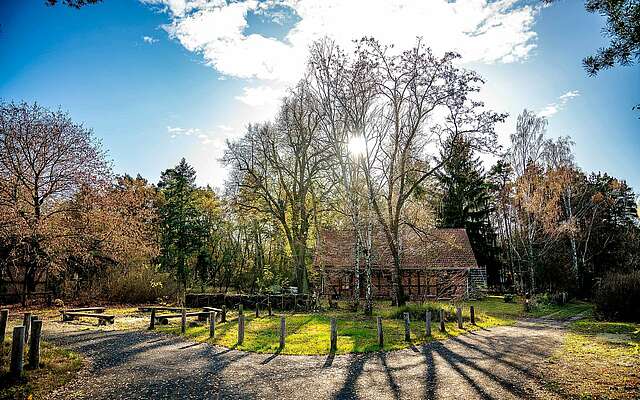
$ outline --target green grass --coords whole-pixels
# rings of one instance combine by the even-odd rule
[[[581,314],[585,317],[591,316],[593,312],[593,305],[590,303],[579,301],[573,301],[575,302],[570,302],[564,305],[550,304],[540,304],[527,314],[534,317],[543,317],[553,319],[562,320],[570,318]]]
[[[547,370],[556,391],[569,398],[593,399],[640,399],[640,324],[625,322],[602,322],[590,318],[570,323],[569,332],[565,335],[563,345],[549,361],[555,365]]]
[[[80,355],[45,342],[41,342],[41,365],[39,369],[31,370],[25,365],[24,376],[18,379],[10,377],[8,373],[11,347],[11,340],[7,340],[4,344],[0,358],[0,399],[46,399],[51,392],[74,379],[82,366],[82,359]],[[28,359],[28,349],[25,353],[25,363]]]
[[[432,336],[426,337],[424,317],[410,321],[412,342],[404,341],[404,321],[398,317],[398,310],[383,302],[376,303],[373,317],[369,317],[343,309],[329,310],[321,314],[315,313],[287,314],[287,335],[285,348],[280,350],[281,354],[328,354],[330,349],[330,318],[336,317],[338,331],[337,354],[367,352],[380,350],[377,341],[376,316],[383,316],[384,350],[394,350],[434,340],[440,340],[466,333],[474,330],[501,325],[513,324],[522,313],[522,305],[504,303],[501,297],[490,297],[483,300],[463,303],[464,329],[458,329],[453,316],[448,319],[445,333],[439,332],[437,318],[433,315]],[[237,315],[230,315],[227,323],[217,325],[216,336],[213,340],[209,338],[208,324],[204,323],[193,323],[187,328],[186,337],[198,341],[260,353],[274,353],[279,351],[279,333],[280,316],[255,318],[248,309],[245,313],[245,338],[243,344],[237,345]],[[442,307],[452,312],[456,307],[448,303],[433,302],[421,305],[413,304],[407,308],[415,315],[424,315],[423,309]],[[168,326],[157,326],[158,331],[174,334],[180,334],[179,320],[172,320]],[[469,324],[469,307],[472,303],[476,311],[476,325]]]

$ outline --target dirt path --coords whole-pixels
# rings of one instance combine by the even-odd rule
[[[545,360],[561,342],[563,331],[561,325],[548,321],[526,321],[510,327],[500,327],[399,351],[337,356],[293,356],[253,354],[185,341],[179,338],[146,332],[129,332],[117,331],[47,332],[48,340],[88,356],[91,364],[78,380],[52,396],[57,399],[162,399],[177,398],[200,399],[279,399],[283,398],[302,399],[475,399],[556,398],[543,388],[536,372],[543,368]]]

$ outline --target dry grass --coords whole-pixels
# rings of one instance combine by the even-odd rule
[[[612,322],[599,322],[591,320],[575,321],[566,336],[563,347],[551,358],[544,374],[549,386],[559,393],[569,398],[588,399],[640,399],[640,324]]]
[[[12,378],[8,375],[10,353],[11,349],[11,340],[5,342],[0,360],[0,399],[46,399],[50,393],[74,379],[82,366],[82,358],[77,354],[44,342],[41,343],[41,364],[39,369],[30,370],[25,366],[24,376],[18,379]],[[28,349],[25,355],[25,362],[28,358]]]

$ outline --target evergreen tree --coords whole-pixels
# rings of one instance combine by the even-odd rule
[[[195,178],[195,170],[183,158],[175,168],[165,170],[162,175],[158,186],[163,196],[163,201],[160,207],[160,263],[163,268],[173,272],[180,285],[182,290],[186,289],[190,270],[189,265],[197,255],[202,247],[205,232],[202,220],[202,214],[197,205]]]
[[[486,268],[488,276],[490,282],[496,282],[498,274],[497,250],[495,243],[496,236],[490,221],[491,206],[489,186],[479,159],[475,157],[469,143],[461,138],[446,143],[444,152],[451,155],[444,164],[442,170],[437,177],[442,189],[442,198],[438,213],[438,223],[441,228],[465,228],[479,265]]]

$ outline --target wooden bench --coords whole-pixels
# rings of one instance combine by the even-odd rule
[[[179,314],[172,314],[156,315],[155,317],[157,322],[163,325],[168,325],[168,319],[181,318],[183,314]],[[206,321],[209,314],[208,312],[187,312],[185,315],[189,317],[197,316],[200,321]]]
[[[88,307],[86,308],[78,308],[59,310],[61,314],[78,312],[81,313],[104,313],[106,309],[105,307]]]
[[[200,321],[206,321],[209,313],[214,312],[216,313],[216,319],[220,319],[221,321],[222,313],[222,309],[211,307],[203,307],[203,313],[204,311],[207,315],[203,318],[201,315],[199,318]]]
[[[169,311],[178,312],[182,310],[182,308],[178,307],[157,306],[142,306],[144,307],[140,307],[137,309],[141,312],[150,312],[155,309],[157,311]]]
[[[77,318],[83,317],[88,318],[97,318],[99,322],[99,325],[110,324],[114,323],[115,316],[113,315],[102,314],[85,312],[71,312],[65,311],[62,315],[63,321],[71,321]]]

